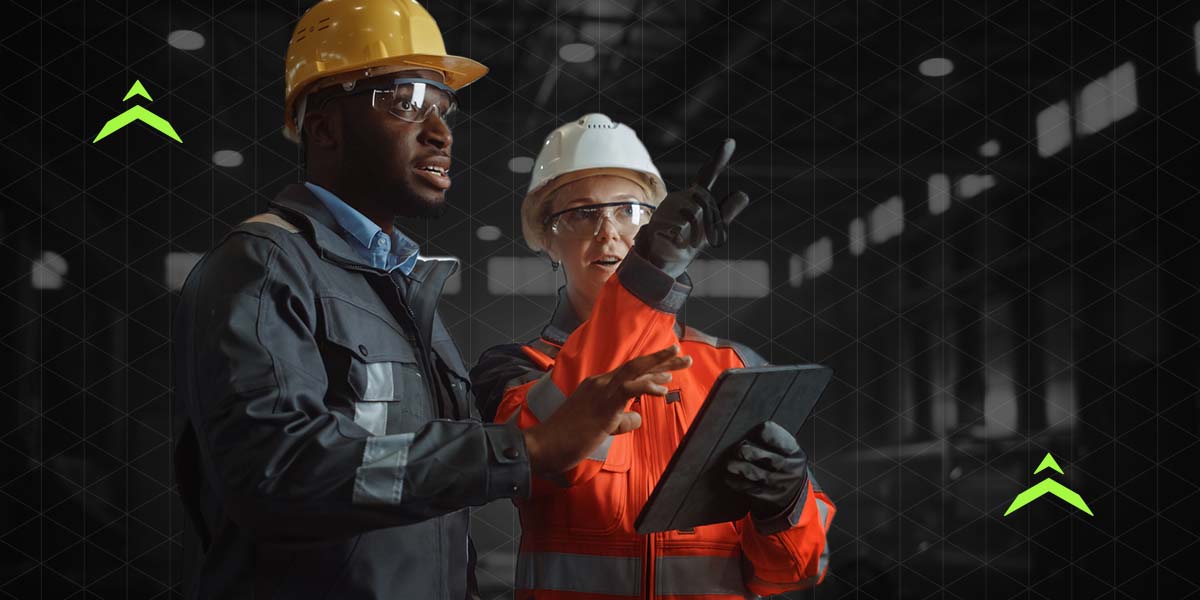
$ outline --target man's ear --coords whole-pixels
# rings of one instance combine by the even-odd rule
[[[340,111],[324,108],[305,115],[303,126],[306,145],[312,148],[320,148],[324,150],[335,150],[340,143],[342,122]]]

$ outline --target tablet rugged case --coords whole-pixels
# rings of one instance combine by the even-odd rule
[[[718,377],[707,398],[635,522],[638,534],[692,528],[696,526],[737,520],[746,515],[750,507],[749,499],[729,488],[723,481],[723,467],[727,453],[755,427],[770,419],[794,434],[798,433],[832,376],[832,369],[819,365],[782,365],[727,370]]]

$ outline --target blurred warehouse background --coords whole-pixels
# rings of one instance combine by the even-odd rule
[[[724,186],[748,191],[753,203],[735,225],[732,243],[694,266],[695,291],[684,315],[690,325],[749,344],[776,363],[819,362],[837,374],[801,437],[839,511],[831,537],[833,563],[825,585],[794,597],[1144,597],[1196,593],[1198,442],[1200,438],[1200,333],[1197,201],[1200,177],[1200,5],[1146,2],[912,2],[579,0],[553,2],[427,1],[452,51],[483,61],[492,72],[463,95],[468,118],[456,127],[451,209],[441,220],[405,224],[427,255],[458,256],[465,267],[449,286],[441,309],[469,360],[491,345],[535,337],[553,309],[556,274],[521,243],[517,207],[542,138],[554,127],[588,112],[601,111],[639,131],[671,186],[682,186],[721,138],[736,137],[739,146]],[[0,366],[0,596],[16,598],[179,597],[185,525],[171,477],[170,338],[176,291],[201,253],[298,177],[296,148],[280,135],[284,53],[295,21],[311,2],[125,2],[8,3],[8,24],[0,35],[7,73],[0,85],[0,248]],[[511,505],[499,502],[475,511],[485,597],[508,598],[519,526]],[[1047,501],[1001,517],[1045,453],[1052,452],[1096,516]],[[137,79],[184,141],[182,145],[137,126],[90,143]]]

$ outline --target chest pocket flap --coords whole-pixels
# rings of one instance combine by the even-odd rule
[[[386,361],[416,363],[416,358],[408,335],[390,315],[386,315],[386,309],[379,308],[384,314],[339,297],[328,296],[320,298],[326,323],[325,331],[328,341],[351,350],[362,359],[369,362]]]
[[[340,297],[326,297],[321,299],[325,318],[325,337],[328,342],[342,349],[330,366],[330,381],[339,383],[348,408],[353,409],[354,421],[373,435],[413,432],[434,416],[428,389],[410,341],[393,319]]]

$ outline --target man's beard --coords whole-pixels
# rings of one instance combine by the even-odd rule
[[[433,219],[439,218],[446,212],[447,204],[444,194],[435,199],[422,197],[407,186],[399,186],[403,191],[399,193],[404,198],[397,198],[396,204],[389,204],[397,207],[396,217],[402,218]]]
[[[429,197],[423,196],[413,189],[413,184],[419,184],[401,177],[393,179],[386,178],[373,169],[358,167],[347,179],[345,186],[358,188],[361,193],[359,197],[368,198],[371,206],[377,207],[391,214],[393,218],[436,219],[440,217],[446,212],[447,202],[444,195]]]

